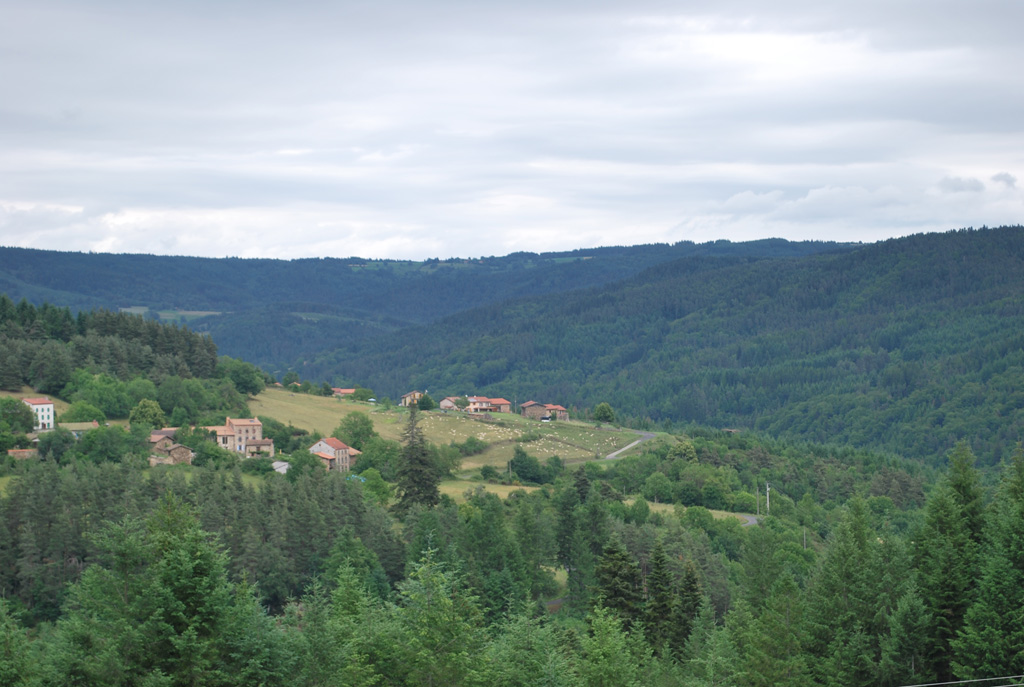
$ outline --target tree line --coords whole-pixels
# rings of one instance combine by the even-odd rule
[[[312,469],[245,479],[236,464],[149,469],[127,455],[118,462],[97,461],[83,448],[74,460],[8,463],[9,483],[0,501],[0,634],[10,651],[0,651],[0,672],[14,684],[254,684],[875,685],[895,685],[1020,674],[1017,650],[1024,623],[1004,609],[1019,606],[1024,570],[1024,450],[1006,457],[997,487],[985,487],[970,446],[961,442],[945,457],[950,468],[920,496],[898,502],[877,494],[870,467],[883,468],[885,459],[832,449],[797,447],[719,433],[692,435],[670,455],[660,447],[630,464],[562,472],[544,487],[514,492],[504,500],[478,486],[456,501],[437,492],[438,475],[411,410],[390,487],[394,498],[349,475]],[[765,473],[819,472],[819,462],[865,467],[851,487],[824,498],[814,477],[799,500],[773,494],[772,512],[749,528],[698,505],[653,508],[642,496],[652,475],[713,462],[749,461]],[[373,431],[357,416],[338,430],[372,443]],[[808,464],[786,465],[803,452]]]

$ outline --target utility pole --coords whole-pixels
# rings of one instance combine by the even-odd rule
[[[759,485],[755,485],[756,510],[757,515],[760,516],[760,500],[759,496],[760,494]]]
[[[770,483],[766,481],[766,511],[767,515],[770,515]]]

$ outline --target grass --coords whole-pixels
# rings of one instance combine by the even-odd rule
[[[520,444],[527,452],[542,461],[556,454],[568,463],[580,462],[604,456],[636,440],[638,435],[628,430],[616,431],[599,430],[585,423],[571,422],[542,423],[512,414],[502,414],[479,419],[461,412],[436,410],[422,414],[420,426],[428,440],[439,445],[465,442],[471,435],[491,445],[483,453],[465,458],[462,465],[464,470],[475,470],[486,464],[501,468],[511,459],[518,439],[527,436],[537,436],[536,440]],[[405,408],[386,409],[372,404],[296,393],[271,387],[249,402],[253,414],[268,416],[297,427],[329,435],[347,414],[357,411],[368,413],[378,434],[387,439],[399,441],[408,416]]]
[[[514,491],[521,490],[529,492],[537,489],[539,487],[504,485],[465,480],[445,480],[439,486],[440,492],[449,496],[459,503],[466,502],[465,492],[470,491],[482,486],[486,491],[497,494],[500,498],[505,499]]]
[[[7,475],[9,476],[0,477],[0,496],[6,496],[7,490],[12,481],[16,478],[12,475]]]
[[[329,435],[337,426],[343,417],[356,410],[376,414],[374,405],[359,402],[342,400],[334,397],[315,396],[291,392],[284,389],[270,388],[249,401],[249,408],[254,415],[269,416],[279,421],[311,432],[315,431],[325,436]],[[375,427],[378,421],[374,418]]]

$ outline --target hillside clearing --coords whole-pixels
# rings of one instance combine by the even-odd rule
[[[571,421],[542,423],[511,414],[479,418],[465,413],[436,410],[422,413],[420,426],[429,441],[438,445],[461,444],[472,436],[491,445],[483,453],[467,457],[462,462],[463,470],[474,470],[486,465],[502,467],[511,459],[516,445],[521,445],[530,454],[542,461],[556,454],[567,463],[582,462],[605,456],[635,441],[639,436],[636,432],[598,429],[589,424]],[[384,438],[399,441],[408,416],[406,409],[395,407],[390,409],[367,403],[296,393],[272,387],[248,401],[253,415],[263,415],[308,431],[329,435],[348,414],[358,411],[369,415],[377,432]]]

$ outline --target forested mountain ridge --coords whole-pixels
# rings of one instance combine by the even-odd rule
[[[175,311],[212,312],[217,314],[189,321],[190,327],[213,335],[222,353],[247,360],[271,370],[282,370],[301,357],[310,357],[343,341],[388,334],[405,326],[424,324],[465,309],[511,298],[558,293],[608,283],[636,274],[649,266],[685,256],[795,256],[850,249],[850,245],[825,242],[791,242],[775,239],[738,243],[723,241],[701,244],[685,242],[624,247],[611,247],[542,254],[521,252],[501,257],[415,261],[324,258],[289,260],[223,258],[219,259],[144,255],[87,254],[0,247],[0,290],[16,301],[25,298],[34,303],[47,302],[76,309],[142,307],[173,317]]]
[[[1024,358],[1024,227],[1010,227],[913,236],[860,247],[856,250],[795,259],[687,258],[655,266],[623,282],[565,294],[489,305],[384,339],[355,342],[305,365],[304,375],[355,379],[388,395],[426,386],[440,394],[474,392],[547,399],[584,408],[608,399],[636,423],[667,421],[760,429],[776,435],[881,448],[924,458],[942,455],[958,438],[970,438],[983,464],[996,461],[1019,441],[1024,430],[1024,392],[1019,390]]]

